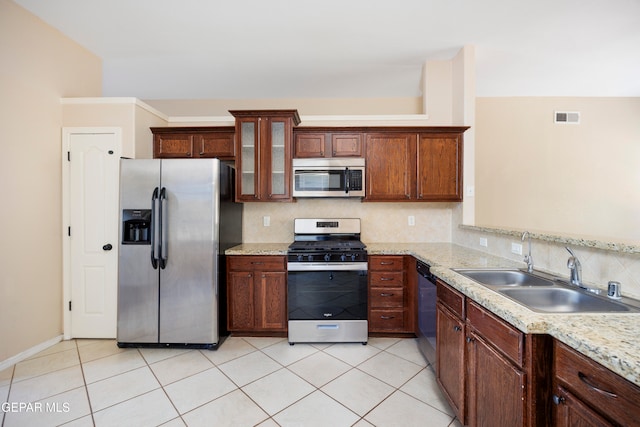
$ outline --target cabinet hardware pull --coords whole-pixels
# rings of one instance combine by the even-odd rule
[[[457,332],[461,331],[462,329],[461,327],[456,325],[456,326],[453,327],[453,330]]]
[[[256,265],[262,265],[265,263],[263,262],[251,262],[251,264]]]
[[[466,342],[469,343],[473,342],[475,340],[471,337],[466,337]]]
[[[381,276],[380,281],[391,281],[394,279],[392,278],[388,278],[382,277]]]
[[[393,263],[393,261],[382,261],[381,260],[380,265],[392,265]]]
[[[200,152],[199,153],[200,156],[204,155],[204,151],[202,151]]]
[[[595,391],[605,396],[612,398],[616,398],[618,397],[615,393],[601,389],[592,383],[587,376],[581,372],[578,372],[579,379],[584,383],[590,388]]]
[[[393,319],[396,317],[394,316],[387,316],[381,315],[380,318],[384,320],[388,320]]]
[[[554,394],[553,397],[553,402],[556,406],[557,405],[561,404],[565,402],[565,398],[561,396],[558,396]]]
[[[395,295],[392,293],[381,293],[380,296],[385,297],[389,297]]]
[[[191,157],[191,152],[187,152],[186,155],[187,157]]]

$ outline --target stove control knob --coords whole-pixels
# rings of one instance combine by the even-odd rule
[[[346,257],[347,258],[345,254],[342,254],[340,257],[341,261],[344,261],[342,262],[346,261]]]
[[[351,256],[351,260],[354,261],[356,260],[356,254],[352,254]]]
[[[329,255],[328,253],[324,255],[324,260],[328,262],[329,260],[330,262],[330,253]]]
[[[308,255],[308,261],[313,261],[313,255]]]
[[[302,262],[303,260],[303,256],[304,255],[301,254],[297,255],[297,260],[298,262]]]

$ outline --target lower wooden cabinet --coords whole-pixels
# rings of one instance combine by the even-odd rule
[[[442,303],[438,302],[436,308],[437,321],[436,368],[436,379],[442,391],[459,420],[464,423],[465,406],[465,369],[466,364],[465,345],[465,322],[460,316],[455,314]],[[438,292],[442,292],[439,286]]]
[[[555,405],[553,426],[640,426],[640,388],[606,368],[560,342],[554,341],[554,390],[553,401]]]
[[[286,289],[286,260],[284,256],[228,256],[227,261],[227,304],[228,330],[232,332],[256,333],[269,332],[287,332]]]
[[[511,427],[522,426],[550,426],[550,400],[552,339],[547,335],[525,334],[438,279],[437,284],[437,299],[436,378],[441,389],[462,423],[471,426]]]
[[[368,316],[369,332],[387,334],[415,334],[415,291],[416,285],[410,277],[415,276],[415,259],[409,256],[395,255],[373,255],[368,257],[369,270],[368,309]],[[409,268],[412,263],[413,269]],[[412,276],[409,271],[413,272]]]

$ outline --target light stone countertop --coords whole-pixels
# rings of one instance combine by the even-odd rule
[[[523,332],[548,334],[594,360],[640,387],[640,313],[610,314],[575,314],[537,313],[481,285],[454,272],[450,268],[525,268],[524,264],[449,243],[365,243],[369,255],[411,255],[431,265],[431,272],[447,283]],[[226,255],[286,255],[288,243],[275,243],[273,244],[243,244],[227,250]]]

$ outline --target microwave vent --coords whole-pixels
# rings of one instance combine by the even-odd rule
[[[556,111],[555,110],[554,117],[554,122],[562,124],[580,124],[580,112]]]

